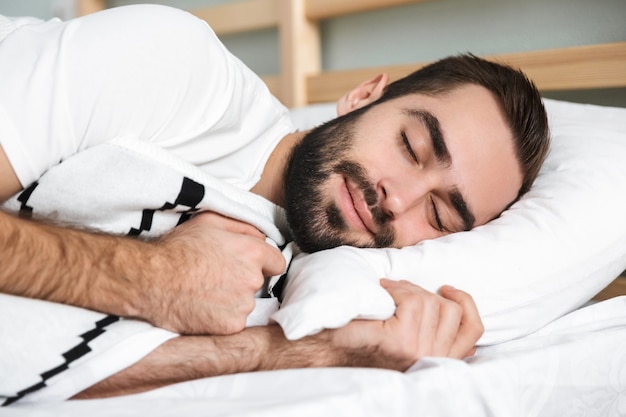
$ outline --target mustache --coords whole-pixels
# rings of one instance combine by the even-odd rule
[[[391,220],[390,216],[384,212],[380,206],[378,199],[378,195],[373,184],[370,180],[364,168],[357,163],[351,161],[343,160],[334,166],[333,171],[336,173],[344,175],[348,177],[357,184],[358,188],[362,191],[366,203],[372,214],[375,224],[381,229],[388,228]]]

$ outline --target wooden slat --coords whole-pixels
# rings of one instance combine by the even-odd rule
[[[593,299],[599,301],[604,300],[618,296],[626,295],[626,276],[621,276],[615,280],[608,286],[597,295]]]
[[[433,0],[308,0],[306,3],[306,17],[313,20],[319,20],[348,14],[362,12],[395,6],[429,1]]]
[[[231,34],[270,28],[279,26],[279,0],[248,0],[246,1],[238,2],[192,10],[191,12],[198,17],[208,22],[211,27],[218,35]]]
[[[547,91],[617,87],[626,87],[626,42],[618,42],[616,43],[584,46],[493,56],[494,59],[500,59],[505,62],[522,69],[537,85],[540,90]]]
[[[81,16],[103,10],[106,8],[106,0],[77,0],[76,6],[77,8],[77,16]]]
[[[315,75],[309,77],[307,83],[307,91],[308,103],[315,103],[336,101],[347,92],[365,80],[372,78],[381,73],[387,73],[390,77],[391,81],[402,77],[424,65],[426,63],[392,66],[374,67],[340,71],[328,71]]]
[[[305,0],[282,0],[279,18],[280,22],[281,72],[280,99],[286,106],[291,107],[301,106],[307,104],[307,76],[318,73],[321,67],[320,38],[319,24],[305,17]]]
[[[540,90],[544,91],[618,87],[626,87],[626,42],[615,43],[509,54],[491,55],[486,58],[504,62],[522,69],[534,80]],[[393,80],[405,75],[427,63],[414,64],[339,71],[330,71],[311,76],[308,81],[308,102],[313,103],[337,100],[346,92],[364,80],[382,72],[387,72]]]

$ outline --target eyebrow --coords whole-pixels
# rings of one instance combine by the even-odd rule
[[[431,112],[421,109],[403,109],[404,113],[422,123],[427,129],[434,152],[436,158],[439,164],[449,167],[452,163],[452,159],[448,149],[446,143],[439,121]],[[464,232],[469,230],[475,225],[475,217],[470,210],[463,196],[458,189],[454,189],[447,194],[453,207],[463,222]]]

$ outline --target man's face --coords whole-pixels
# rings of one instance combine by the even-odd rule
[[[496,217],[515,199],[522,184],[522,175],[515,154],[512,134],[494,97],[483,87],[468,85],[436,97],[414,94],[376,105],[357,117],[340,118],[311,132],[294,151],[285,180],[285,208],[296,241],[304,251],[312,252],[341,245],[364,247],[400,247],[481,225]]]

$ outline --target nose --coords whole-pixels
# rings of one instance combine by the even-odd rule
[[[396,219],[401,215],[415,208],[424,204],[428,197],[434,186],[433,178],[420,173],[411,175],[403,175],[381,179],[378,184],[378,189],[380,196],[380,205],[383,211],[392,219]]]

